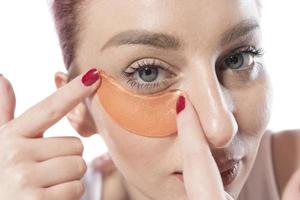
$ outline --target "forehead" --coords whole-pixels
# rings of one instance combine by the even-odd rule
[[[194,44],[195,42],[200,45],[217,41],[221,34],[233,26],[244,20],[251,19],[257,19],[258,21],[259,16],[255,0],[167,0],[124,0],[126,1],[113,0],[107,1],[93,0],[86,8],[82,17],[84,24],[82,31],[83,40],[88,38],[90,42],[97,43],[100,48],[111,36],[117,34],[122,31],[140,29],[174,34],[183,40],[187,44]]]

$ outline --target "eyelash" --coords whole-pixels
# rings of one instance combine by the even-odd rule
[[[241,51],[234,52],[233,54],[240,53],[248,53],[252,54],[256,56],[262,56],[264,55],[264,51],[263,48],[256,49],[255,47],[251,46],[247,46],[246,49],[245,49]]]
[[[172,74],[175,74],[169,69],[172,67],[167,66],[162,65],[164,64],[157,64],[158,61],[154,59],[151,59],[151,61],[147,63],[147,62],[143,60],[141,61],[137,61],[136,65],[137,67],[130,66],[129,68],[133,70],[132,72],[127,72],[123,71],[122,73],[126,80],[127,84],[129,84],[132,88],[136,88],[137,91],[142,92],[148,93],[150,92],[146,90],[148,90],[163,88],[165,89],[169,87],[166,87],[171,85],[170,83],[170,79],[166,79],[160,82],[150,83],[140,83],[136,81],[137,80],[133,78],[133,76],[137,71],[146,67],[150,67],[150,66],[155,68],[167,71]],[[230,56],[234,55],[243,54],[250,54],[254,56],[255,57],[261,57],[264,55],[264,51],[262,48],[256,49],[256,48],[252,46],[248,46],[246,47],[242,47],[232,51],[234,53],[231,53],[225,57],[222,61]],[[234,70],[237,71],[243,71],[241,70]]]
[[[227,58],[234,55],[245,54],[249,54],[253,56],[255,58],[264,56],[265,53],[263,48],[260,48],[258,49],[252,46],[245,46],[247,47],[242,47],[232,51],[232,53],[229,53],[231,54],[224,56],[226,57],[221,60],[222,61],[221,64],[218,62],[217,61],[217,66],[221,65],[224,61]],[[243,71],[242,67],[241,69],[235,69],[237,70],[232,69],[235,71]],[[221,69],[225,70],[229,68],[227,68],[221,67]]]
[[[237,53],[249,53],[256,57],[262,57],[264,54],[265,53],[263,48],[256,49],[256,48],[252,46],[248,46],[246,49],[240,52]]]
[[[171,71],[171,67],[170,66],[166,66],[159,61],[155,59],[151,58],[152,59],[148,59],[139,61],[138,60],[136,64],[133,64],[136,66],[130,66],[129,68],[133,70],[132,72],[128,72],[124,71],[122,72],[125,77],[127,84],[134,88],[140,92],[151,93],[150,91],[154,89],[157,90],[161,88],[165,89],[169,86],[170,86],[173,81],[169,78],[164,80],[160,82],[148,83],[140,83],[134,78],[133,77],[136,72],[141,69],[148,67],[153,68],[157,68],[165,71],[173,75],[177,75]],[[146,60],[150,60],[151,61],[146,61]]]

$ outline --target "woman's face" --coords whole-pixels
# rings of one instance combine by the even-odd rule
[[[198,114],[201,124],[211,146],[211,150],[217,163],[232,159],[240,159],[240,165],[237,178],[225,188],[235,198],[239,193],[250,171],[255,158],[259,143],[269,121],[271,100],[271,90],[266,69],[260,56],[261,40],[261,34],[259,24],[259,11],[255,0],[188,0],[184,1],[174,0],[158,0],[122,1],[112,0],[110,1],[87,1],[80,14],[80,31],[76,57],[76,62],[81,72],[95,66],[104,70],[116,80],[121,85],[134,93],[141,94],[153,94],[157,92],[178,89],[185,91],[188,95]],[[140,136],[129,132],[116,124],[105,111],[99,102],[98,98],[94,96],[89,107],[98,129],[106,143],[113,160],[127,182],[130,192],[155,199],[185,199],[184,184],[171,174],[176,171],[182,171],[182,160],[179,148],[177,134],[161,138],[152,138]],[[141,69],[142,65],[149,69]],[[228,134],[232,135],[230,140]]]

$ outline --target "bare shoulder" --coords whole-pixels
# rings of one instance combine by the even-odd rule
[[[272,136],[272,141],[273,153],[275,149],[276,154],[274,156],[281,159],[281,161],[290,161],[291,166],[298,167],[300,167],[300,129],[291,129],[289,130],[284,130],[279,132],[275,132]],[[278,155],[281,157],[276,156]],[[281,154],[283,157],[280,156]]]
[[[281,194],[292,175],[300,166],[300,129],[291,129],[289,130],[285,130],[277,132],[272,132],[272,149],[274,168],[278,186]]]

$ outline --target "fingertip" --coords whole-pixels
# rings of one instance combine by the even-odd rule
[[[106,160],[101,157],[96,158],[93,162],[93,168],[96,170],[100,170],[102,172],[106,172],[111,171],[114,165],[114,164],[111,159]]]
[[[84,74],[81,79],[82,84],[87,87],[91,86],[97,83],[101,80],[100,74],[97,68],[93,68],[91,69]]]
[[[176,111],[177,115],[182,111],[185,109],[185,97],[182,95],[181,94],[178,98],[176,105]]]
[[[177,94],[179,95],[176,103],[176,112],[178,116],[179,114],[180,113],[184,110],[185,110],[189,103],[190,103],[189,100],[188,96],[186,92],[181,91],[181,92]]]
[[[192,108],[193,110],[193,106],[188,97],[186,94],[182,93],[178,98],[176,105],[177,119],[177,124],[181,124],[181,128],[185,126],[190,123],[193,118],[194,118],[194,114]]]

